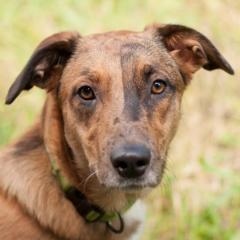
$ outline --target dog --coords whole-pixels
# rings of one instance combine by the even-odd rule
[[[180,116],[181,101],[184,91],[191,81],[193,74],[201,68],[208,70],[221,69],[230,74],[234,74],[233,69],[216,48],[204,35],[195,30],[185,26],[168,24],[153,24],[145,28],[143,32],[121,31],[110,32],[82,37],[76,32],[61,32],[48,37],[39,44],[24,68],[10,88],[6,98],[6,104],[11,104],[23,90],[29,90],[35,86],[45,89],[47,96],[41,115],[33,126],[22,137],[1,151],[0,159],[0,239],[9,240],[17,239],[22,240],[38,239],[97,240],[138,239],[135,233],[139,233],[140,217],[133,218],[135,208],[140,215],[143,211],[138,200],[143,198],[153,188],[159,184],[164,172],[169,145],[176,132]]]

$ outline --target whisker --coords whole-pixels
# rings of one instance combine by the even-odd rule
[[[98,170],[95,170],[95,171],[88,175],[88,177],[84,180],[83,185],[84,183],[83,187],[83,191],[85,192],[87,185],[87,184],[90,180],[93,176],[94,178],[94,174],[95,176],[98,172]]]

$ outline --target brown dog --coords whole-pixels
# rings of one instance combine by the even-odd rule
[[[128,209],[139,198],[160,182],[164,169],[169,145],[176,131],[180,114],[180,106],[183,93],[193,74],[202,67],[207,70],[221,69],[233,75],[232,68],[208,39],[195,30],[180,25],[153,25],[140,32],[119,31],[82,37],[77,32],[62,32],[49,37],[40,43],[25,67],[11,87],[6,100],[7,104],[11,104],[21,92],[36,86],[47,90],[47,99],[39,121],[21,138],[0,154],[0,239],[8,240],[49,239],[89,240],[128,239],[138,226],[138,221],[128,220]]]

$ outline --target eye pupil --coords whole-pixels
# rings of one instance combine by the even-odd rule
[[[159,94],[163,93],[166,87],[166,82],[163,80],[158,80],[154,81],[151,89],[151,93],[154,94]]]
[[[91,90],[90,87],[83,87],[82,92],[87,95],[91,94]]]
[[[80,88],[78,92],[78,94],[82,99],[87,100],[91,100],[95,99],[95,95],[91,87],[88,86],[84,86]]]
[[[157,89],[161,88],[161,83],[159,82],[155,82],[154,85],[156,89],[157,87]]]

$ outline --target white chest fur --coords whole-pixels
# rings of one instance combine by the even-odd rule
[[[136,232],[131,236],[129,240],[140,240],[141,237],[143,233],[144,229],[145,218],[146,212],[146,207],[144,203],[140,200],[139,200],[132,206],[133,207],[129,209],[124,216],[125,221],[126,224],[130,224],[136,221],[140,222],[140,224]]]

